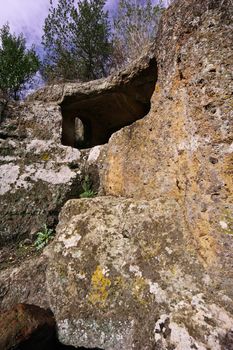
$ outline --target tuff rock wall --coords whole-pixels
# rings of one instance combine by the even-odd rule
[[[230,249],[226,249],[225,254],[223,248],[231,245],[232,221],[233,178],[232,167],[233,162],[232,147],[233,136],[232,91],[232,5],[229,1],[189,1],[177,1],[166,12],[162,19],[155,45],[155,55],[158,67],[158,77],[155,90],[151,100],[151,110],[145,118],[113,135],[108,145],[103,176],[103,184],[104,192],[109,195],[148,199],[174,199],[182,209],[188,231],[192,234],[204,266],[214,266],[219,258],[218,270],[220,274],[226,274],[226,285],[231,271],[223,265],[231,255]]]
[[[73,199],[67,202],[61,210],[54,240],[39,257],[29,258],[18,267],[7,267],[0,272],[0,293],[2,309],[9,308],[17,303],[28,303],[51,309],[56,320],[59,338],[62,343],[76,347],[95,348],[110,350],[146,349],[207,350],[231,350],[233,335],[233,309],[232,248],[233,244],[232,193],[232,150],[233,133],[231,108],[232,104],[232,82],[231,75],[232,53],[232,2],[225,0],[203,2],[199,0],[176,0],[163,15],[156,40],[150,49],[147,61],[144,57],[126,72],[107,79],[82,85],[73,83],[42,89],[28,100],[29,106],[53,106],[58,109],[59,130],[55,135],[61,135],[62,117],[59,106],[68,110],[70,100],[72,104],[71,111],[76,112],[81,100],[101,98],[106,102],[106,95],[111,91],[111,109],[119,107],[112,102],[123,101],[112,96],[112,91],[123,88],[126,100],[129,93],[131,109],[147,94],[135,94],[135,101],[132,105],[130,82],[147,89],[148,85],[140,85],[142,81],[156,82],[148,115],[113,134],[107,144],[84,151],[79,161],[75,160],[75,164],[86,169],[92,164],[98,177],[99,195],[93,199]],[[143,80],[143,72],[148,72],[151,60],[156,63],[154,71],[149,69],[150,74],[154,75]],[[102,117],[98,114],[99,121],[106,120],[108,110],[104,105]],[[80,152],[70,147],[58,146],[66,152]],[[45,159],[44,169],[49,165]]]
[[[163,16],[154,48],[158,71],[156,86],[151,101],[151,110],[146,117],[112,135],[110,142],[101,150],[99,158],[103,165],[99,172],[102,194],[109,196],[87,202],[73,201],[67,203],[61,212],[56,241],[47,254],[52,256],[47,273],[50,294],[56,295],[51,300],[51,306],[57,318],[60,339],[65,343],[108,349],[231,349],[232,329],[232,211],[232,116],[231,112],[232,98],[231,90],[232,34],[232,5],[226,1],[209,1],[205,3],[197,1],[176,1]]]

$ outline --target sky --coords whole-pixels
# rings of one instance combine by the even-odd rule
[[[31,46],[31,44],[36,44],[36,46],[40,46],[42,31],[44,20],[48,13],[48,9],[50,4],[50,0],[0,0],[0,28],[7,22],[10,24],[11,32],[18,34],[22,32],[27,39],[28,46]],[[112,11],[115,3],[118,1],[116,0],[108,0],[106,6],[110,12]]]
[[[15,32],[14,33],[18,34],[23,33],[26,39],[27,45],[29,48],[33,44],[35,47],[38,54],[43,58],[43,52],[41,44],[41,39],[43,31],[43,27],[44,21],[48,14],[48,10],[50,5],[50,0],[0,0],[0,28],[8,22],[10,26],[11,33]],[[111,15],[116,7],[118,0],[107,0],[106,4],[106,8]],[[38,77],[38,82],[35,82],[35,86],[38,85],[38,86],[42,84],[41,76]],[[164,5],[170,0],[164,0]],[[159,0],[153,0],[154,3]],[[54,2],[58,0],[54,0]]]
[[[0,0],[0,29],[7,21],[10,24],[11,32],[18,34],[22,32],[26,38],[28,46],[31,46],[31,44],[35,44],[39,48],[41,43],[42,29],[44,21],[48,13],[48,9],[50,4],[50,0]],[[107,0],[106,7],[109,11],[111,13],[119,0]],[[165,3],[170,0],[164,0]]]

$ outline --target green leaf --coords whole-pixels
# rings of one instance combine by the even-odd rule
[[[4,94],[7,98],[11,98],[18,99],[20,92],[26,83],[30,81],[30,80],[39,69],[39,60],[37,56],[33,47],[30,49],[26,49],[26,40],[22,34],[18,36],[10,33],[10,28],[8,24],[5,24],[0,30],[0,89]]]
[[[51,3],[49,14],[45,20],[43,29],[44,33],[42,38],[42,42],[46,54],[43,62],[42,73],[45,79],[52,80],[58,79],[71,80],[77,79],[84,81],[98,78],[105,76],[109,73],[112,48],[110,23],[108,14],[104,9],[106,0],[88,0],[78,1],[76,6],[74,0],[58,0],[56,7]]]
[[[79,195],[81,199],[82,198],[91,198],[95,196],[96,196],[97,193],[92,190],[92,185],[90,179],[88,175],[87,174],[84,178],[84,182],[83,180],[82,185],[83,192]]]
[[[44,225],[44,230],[37,233],[37,237],[35,241],[34,245],[36,248],[38,250],[42,249],[45,245],[46,246],[53,237],[54,233],[53,234],[53,230],[48,228],[47,225]]]

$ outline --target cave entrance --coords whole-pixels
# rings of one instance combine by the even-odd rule
[[[100,80],[98,87],[98,80],[90,94],[84,93],[85,89],[85,84],[77,85],[77,90],[70,95],[65,95],[61,104],[62,120],[62,144],[80,149],[87,148],[102,144],[107,143],[112,134],[123,127],[131,124],[137,120],[142,118],[150,111],[150,99],[155,88],[155,84],[157,79],[157,66],[155,58],[152,58],[144,69],[140,68],[134,75],[129,72],[128,75],[124,73],[120,74],[122,79],[118,79],[118,84],[111,84],[106,88],[99,88],[103,82]]]
[[[57,328],[54,316],[50,310],[41,308],[35,305],[23,304],[17,304],[11,309],[1,313],[0,318],[1,333],[0,336],[0,346],[1,350],[8,350],[12,349],[17,350],[85,350],[89,349],[96,350],[104,350],[97,348],[75,347],[70,345],[65,345],[59,342],[57,334]]]

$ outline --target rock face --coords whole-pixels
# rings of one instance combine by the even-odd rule
[[[56,223],[58,212],[67,199],[78,193],[78,185],[80,188],[80,168],[78,164],[80,160],[80,152],[76,149],[62,146],[60,141],[62,120],[58,105],[52,104],[44,104],[35,102],[33,103],[23,103],[19,105],[13,106],[8,110],[8,116],[2,123],[0,129],[0,186],[1,212],[0,245],[2,245],[9,241],[25,237],[36,232],[46,223],[51,227]],[[75,183],[79,184],[74,188]]]
[[[0,271],[0,310],[7,310],[13,308],[16,304],[21,303],[33,305],[36,305],[44,309],[48,309],[49,305],[48,296],[46,286],[46,281],[47,259],[44,255],[39,257],[34,256],[34,257],[30,259],[26,259],[17,266],[9,266],[5,268]]]
[[[69,202],[62,213],[47,279],[56,296],[51,299],[51,306],[56,315],[61,340],[75,345],[98,346],[107,349],[152,349],[156,347],[163,349],[222,349],[230,349],[233,323],[232,314],[233,281],[232,276],[232,151],[232,117],[230,113],[231,87],[230,72],[232,32],[231,24],[232,6],[229,2],[176,1],[163,16],[155,47],[155,55],[158,67],[158,76],[150,113],[144,118],[114,134],[103,152],[104,161],[100,179],[104,194],[132,198],[128,202],[123,199],[103,199],[88,206],[82,202]],[[130,205],[136,209],[131,212]],[[216,53],[216,41],[219,47]]]
[[[3,207],[2,242],[8,237],[22,235],[37,222],[54,220],[64,202],[78,194],[82,174],[93,169],[100,197],[92,199],[73,199],[67,202],[60,213],[56,236],[43,255],[16,268],[9,267],[1,272],[0,296],[2,308],[10,307],[17,302],[30,303],[51,308],[57,323],[59,339],[65,344],[77,347],[100,348],[105,350],[154,349],[169,350],[231,350],[233,335],[233,218],[233,175],[232,171],[233,131],[231,78],[232,48],[232,23],[233,7],[231,1],[177,0],[163,15],[157,37],[147,60],[140,59],[132,69],[107,79],[81,85],[76,83],[43,88],[14,110],[18,117],[1,123],[1,190]],[[105,142],[113,131],[133,121],[137,121],[113,134],[107,144],[83,151],[70,147],[75,145],[75,117],[83,121],[87,145]],[[34,285],[28,282],[35,271],[37,272]],[[149,109],[149,99],[156,82]],[[95,126],[97,121],[102,121],[101,126]],[[139,120],[147,112],[148,116]]]
[[[212,268],[215,274],[219,273],[222,287],[227,289],[232,297],[232,270],[229,266],[232,262],[233,202],[233,131],[232,98],[232,24],[231,20],[233,11],[232,3],[225,1],[208,1],[204,3],[198,0],[192,1],[175,1],[162,17],[155,47],[155,52],[158,68],[158,76],[155,90],[151,100],[151,111],[145,118],[123,129],[112,136],[108,145],[102,181],[105,194],[109,195],[148,199],[160,198],[166,200],[174,199],[179,203],[188,229],[192,234],[204,266]]]
[[[2,207],[2,221],[0,229],[0,246],[5,242],[23,238],[36,232],[45,224],[52,227],[56,226],[58,214],[63,204],[70,198],[78,197],[82,191],[81,182],[85,175],[89,174],[96,190],[98,190],[98,167],[101,167],[101,159],[96,165],[95,161],[100,153],[98,147],[92,150],[89,158],[89,151],[82,152],[72,147],[77,146],[76,137],[80,136],[79,130],[75,131],[76,120],[82,121],[84,130],[83,146],[94,146],[106,142],[114,131],[143,117],[150,110],[150,98],[153,92],[157,74],[156,63],[152,52],[139,58],[132,66],[115,76],[83,84],[73,84],[57,85],[43,88],[23,102],[9,107],[6,116],[0,126],[0,195]]]
[[[109,139],[112,133],[127,125],[131,124],[135,121],[145,116],[148,112],[150,108],[150,99],[154,90],[157,73],[156,61],[148,55],[140,59],[138,64],[134,65],[133,69],[128,68],[124,73],[104,81],[93,88],[91,92],[85,93],[82,84],[79,88],[77,85],[71,86],[67,86],[61,103],[61,107],[63,118],[63,128],[62,143],[65,145],[75,146],[74,123],[76,116],[82,121],[84,129],[84,138],[82,147],[92,147],[97,145],[106,143]]]
[[[194,248],[193,238],[185,229],[185,219],[177,202],[173,199],[165,202],[158,200],[147,201],[109,197],[102,197],[90,200],[86,199],[68,201],[61,212],[56,239],[46,253],[49,258],[49,266],[47,270],[47,288],[51,306],[57,322],[59,339],[62,343],[91,348],[98,347],[106,350],[149,349],[223,349],[222,345],[233,326],[233,318],[231,314],[233,307],[232,301],[223,291],[216,288],[216,284],[204,269],[198,258],[198,253]]]

